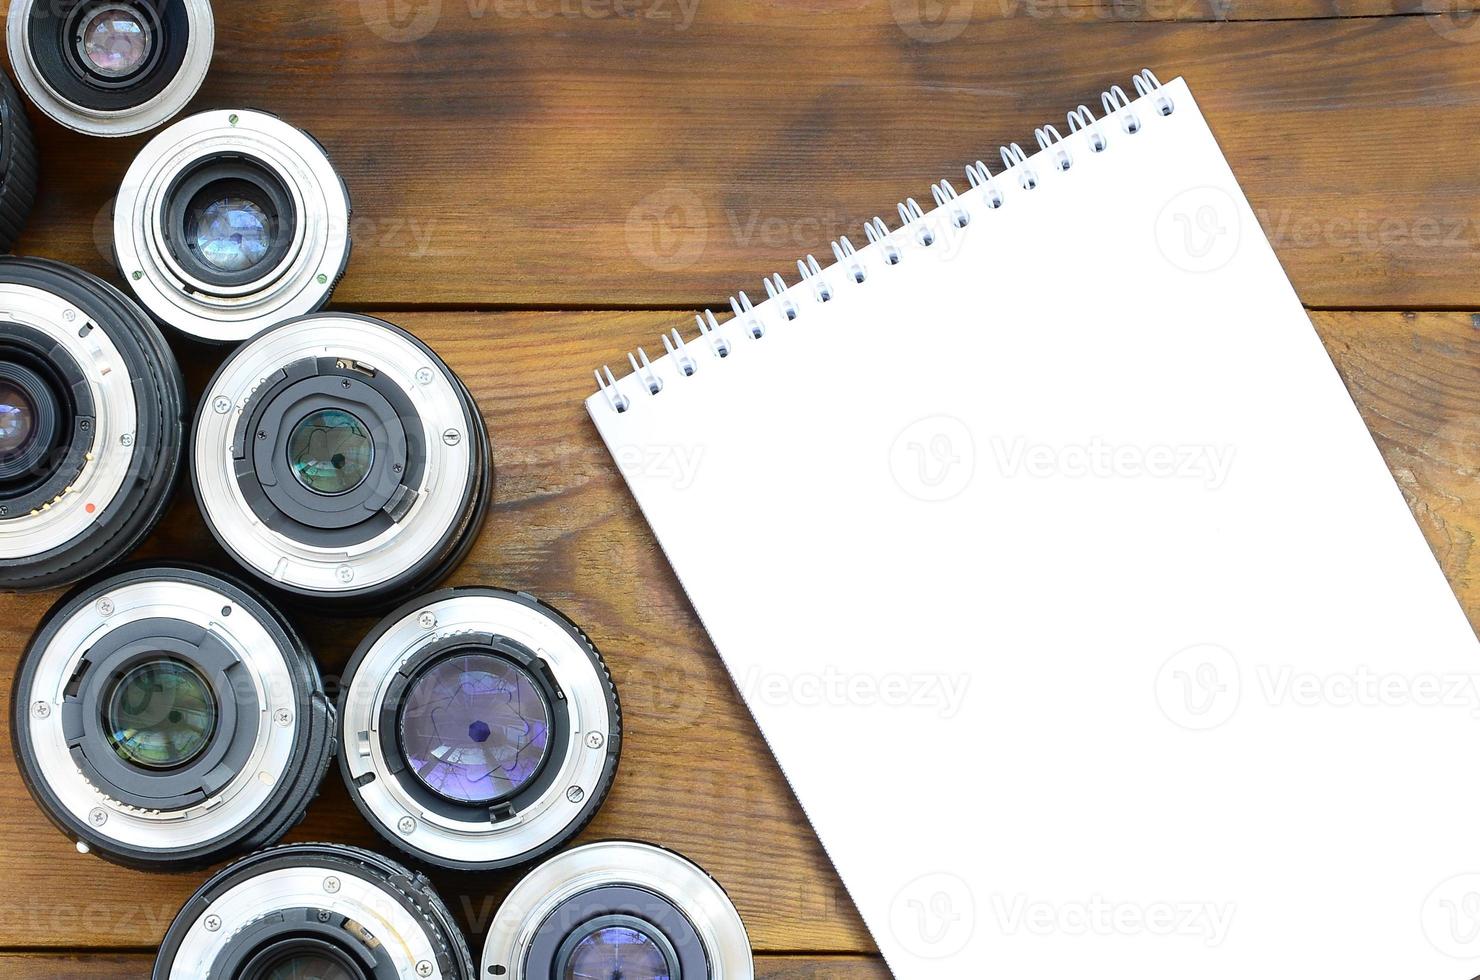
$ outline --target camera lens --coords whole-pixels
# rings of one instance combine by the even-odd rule
[[[609,792],[620,756],[621,720],[617,695],[600,654],[576,625],[532,596],[490,588],[457,588],[433,593],[403,605],[380,622],[359,646],[346,667],[340,701],[340,767],[355,803],[381,835],[421,861],[459,870],[493,870],[534,860],[564,844],[591,820]]]
[[[200,976],[233,980],[475,980],[472,957],[448,910],[425,877],[383,857],[356,848],[327,844],[303,844],[278,847],[256,853],[217,873],[187,902],[164,936],[152,975],[155,980],[197,980]]]
[[[19,237],[30,215],[36,195],[38,160],[31,127],[19,95],[4,72],[0,72],[0,251],[7,251]]]
[[[333,713],[310,655],[284,618],[259,596],[234,581],[193,567],[135,568],[74,590],[49,612],[22,657],[12,699],[12,735],[17,759],[31,794],[54,823],[82,849],[132,867],[174,869],[196,867],[276,841],[299,820],[321,782],[333,753]]]
[[[228,551],[262,581],[297,597],[325,600],[342,609],[380,607],[434,584],[462,559],[482,522],[491,486],[490,455],[482,417],[465,386],[432,350],[408,333],[383,321],[347,314],[321,314],[290,321],[262,333],[231,354],[208,386],[196,418],[192,456],[196,494],[209,527]]]
[[[183,449],[183,384],[175,361],[157,328],[137,306],[105,282],[60,263],[34,259],[0,257],[0,345],[0,589],[35,590],[71,583],[103,567],[134,548],[156,525],[172,493]]]
[[[114,215],[114,248],[119,267],[144,305],[161,321],[200,339],[222,343],[240,341],[282,321],[321,309],[348,262],[350,205],[346,188],[320,145],[309,135],[265,113],[240,110],[205,112],[180,121],[156,137],[138,154],[123,180]]]
[[[540,865],[513,889],[491,924],[482,959],[482,974],[517,980],[753,980],[751,946],[741,919],[723,889],[699,867],[682,856],[650,844],[610,841],[573,848]]]
[[[209,0],[18,0],[11,5],[7,27],[7,41],[11,62],[23,90],[43,113],[70,129],[98,136],[127,136],[153,129],[177,114],[195,94],[207,74],[214,49],[215,27]]]

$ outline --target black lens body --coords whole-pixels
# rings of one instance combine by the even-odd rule
[[[91,519],[66,541],[31,552],[0,557],[0,591],[34,591],[76,582],[130,552],[158,524],[176,483],[183,449],[184,387],[177,362],[156,326],[136,304],[106,282],[64,264],[43,259],[0,257],[0,290],[10,283],[46,291],[70,308],[74,318],[55,325],[85,342],[89,332],[99,330],[118,352],[135,404],[135,430],[117,437],[130,443],[98,442],[103,405],[95,404],[82,365],[65,344],[33,326],[0,320],[0,385],[27,394],[30,435],[25,444],[6,453],[0,437],[0,529],[15,532],[22,548],[28,522],[60,503],[71,504],[77,482],[87,467],[104,466],[106,453],[131,452],[131,459],[121,486],[107,500],[87,503]]]
[[[39,166],[32,130],[21,97],[7,75],[0,71],[0,251],[9,251],[23,231],[35,201]]]
[[[670,899],[643,887],[612,882],[581,892],[556,908],[539,926],[531,941],[523,975],[529,980],[585,976],[580,967],[598,960],[601,950],[608,954],[604,962],[610,966],[612,956],[624,956],[627,976],[665,976],[673,980],[708,980],[711,974],[704,943],[691,920]],[[620,944],[608,941],[613,936],[623,940]]]
[[[236,580],[189,565],[137,567],[74,588],[46,615],[22,656],[13,691],[11,735],[18,766],[33,798],[62,833],[116,864],[147,870],[189,871],[275,842],[300,821],[319,788],[334,750],[334,712],[312,658],[291,624],[260,595]],[[69,808],[41,762],[43,749],[32,727],[50,688],[41,660],[54,639],[78,616],[88,616],[132,585],[165,591],[175,586],[207,588],[212,597],[208,613],[227,623],[248,618],[261,625],[283,660],[292,686],[290,716],[276,716],[274,734],[292,724],[290,756],[275,787],[260,805],[212,839],[189,845],[174,844],[169,824],[160,826],[158,847],[126,844],[108,833],[107,819],[95,825]],[[151,616],[96,631],[66,683],[64,703],[46,709],[44,720],[60,722],[71,761],[82,778],[109,800],[142,811],[178,812],[204,803],[244,772],[258,747],[261,675],[216,632],[190,619]],[[209,722],[195,727],[177,711],[151,714],[149,699],[136,697],[140,675],[163,664],[184,679],[189,697],[166,707],[209,701]],[[177,734],[183,723],[189,736],[182,745]]]
[[[362,879],[379,886],[376,902],[397,905],[430,942],[436,962],[424,961],[447,980],[473,980],[476,974],[470,951],[451,914],[426,877],[380,855],[354,847],[331,844],[302,844],[277,847],[251,855],[216,874],[183,906],[163,940],[153,969],[153,980],[169,980],[178,975],[246,980],[274,980],[278,977],[323,976],[353,980],[395,980],[420,973],[415,964],[398,963],[395,937],[379,936],[344,911],[342,903],[325,900],[322,905],[264,909],[251,921],[241,921],[218,903],[222,895],[255,877],[272,874],[311,875],[314,881]],[[209,963],[175,964],[183,941],[205,916],[220,917],[219,931],[230,936]],[[325,973],[302,972],[310,964]]]

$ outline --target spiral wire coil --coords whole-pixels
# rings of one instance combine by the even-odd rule
[[[1082,104],[1067,113],[1066,120],[1070,136],[1084,131],[1091,153],[1103,153],[1113,141],[1105,124],[1114,119],[1123,133],[1132,136],[1141,131],[1144,122],[1123,87],[1113,84],[1101,94],[1102,116],[1097,120],[1091,109]],[[1021,146],[1014,142],[999,148],[1004,170],[996,176],[980,159],[964,168],[969,188],[981,191],[987,209],[1003,208],[1009,198],[998,179],[1011,171],[1023,193],[1035,191],[1041,182],[1037,169]],[[935,233],[924,219],[926,214],[913,197],[898,204],[899,227],[891,230],[880,216],[864,222],[863,230],[869,246],[877,246],[886,264],[897,265],[903,257],[894,236],[910,228],[920,246],[932,246]],[[837,263],[825,270],[811,253],[796,263],[801,280],[818,303],[827,303],[837,295],[826,274],[835,268],[859,285],[869,277],[852,242],[845,235],[830,244]],[[1047,123],[1034,131],[1038,148],[1056,170],[1068,172],[1076,163],[1059,128]],[[701,363],[696,346],[688,344],[676,328],[661,338],[666,351],[684,378],[699,374]],[[930,188],[937,210],[944,209],[955,228],[966,228],[972,217],[949,180],[942,179]],[[1131,80],[1138,98],[1150,98],[1157,115],[1171,116],[1176,107],[1151,69],[1144,69]],[[803,310],[779,273],[762,280],[768,301],[776,303],[784,321],[798,320]],[[699,338],[719,360],[728,357],[731,348],[713,311],[706,310],[696,316]],[[744,291],[729,300],[732,311],[750,337],[760,341],[766,334],[765,323]],[[609,366],[594,372],[598,390],[613,411],[623,414],[633,408],[633,401],[621,390]],[[627,357],[633,373],[652,397],[661,394],[665,382],[641,347]]]

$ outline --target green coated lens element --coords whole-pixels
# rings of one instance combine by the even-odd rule
[[[190,665],[171,657],[159,656],[134,665],[116,681],[105,700],[104,723],[112,747],[124,761],[151,770],[174,769],[190,763],[204,751],[216,730],[218,711],[214,694],[204,677]]]
[[[300,421],[290,433],[288,444],[289,463],[296,478],[305,488],[322,495],[337,495],[347,493],[361,485],[368,476],[374,461],[374,443],[369,430],[359,418],[348,412],[336,408],[311,413]]]

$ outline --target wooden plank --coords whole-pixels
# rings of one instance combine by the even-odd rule
[[[149,976],[154,958],[145,954],[77,954],[0,954],[0,973],[15,980],[136,980]],[[890,974],[880,960],[860,957],[760,956],[756,963],[757,980],[888,980]]]
[[[221,6],[221,41],[213,72],[195,107],[245,104],[277,112],[321,137],[348,180],[355,202],[355,253],[336,300],[361,309],[384,305],[609,307],[711,305],[810,252],[826,255],[829,242],[910,195],[929,201],[928,183],[979,157],[995,162],[999,142],[1030,142],[1033,131],[1146,65],[1187,75],[1305,303],[1318,307],[1480,307],[1478,157],[1469,139],[1480,123],[1480,19],[1468,14],[1204,23],[995,14],[1006,0],[854,0],[844,9],[814,0],[621,0],[641,13],[618,17],[603,0],[543,0],[432,0],[399,5],[404,21],[371,16],[386,0],[325,5],[261,0]],[[110,198],[141,139],[88,140],[41,125],[47,192],[21,250],[108,270]],[[1387,0],[1261,0],[1250,12],[1383,10]],[[949,31],[911,24],[922,9],[948,19]],[[1128,0],[1114,10],[1136,10],[1183,0]]]
[[[490,423],[498,472],[497,507],[455,583],[503,584],[541,594],[585,626],[609,659],[623,699],[628,733],[617,789],[584,840],[618,837],[650,839],[690,854],[724,883],[744,916],[756,947],[767,951],[871,951],[870,941],[778,773],[581,406],[592,367],[674,325],[672,313],[419,313],[391,317],[426,338],[468,382]],[[1480,497],[1474,475],[1480,463],[1480,331],[1462,314],[1318,313],[1316,323],[1473,623],[1480,623]],[[0,746],[0,865],[10,886],[0,901],[0,947],[133,947],[155,941],[200,876],[168,877],[124,871],[76,853],[27,799],[6,739]],[[333,772],[323,794],[293,838],[382,846],[351,808]],[[480,935],[516,874],[437,877],[445,897],[472,934]],[[143,553],[225,561],[207,538],[187,492]],[[8,690],[18,653],[53,597],[0,598],[0,683]],[[368,622],[341,624],[303,617],[312,645],[331,679]],[[198,380],[211,366],[197,349],[189,373]]]

